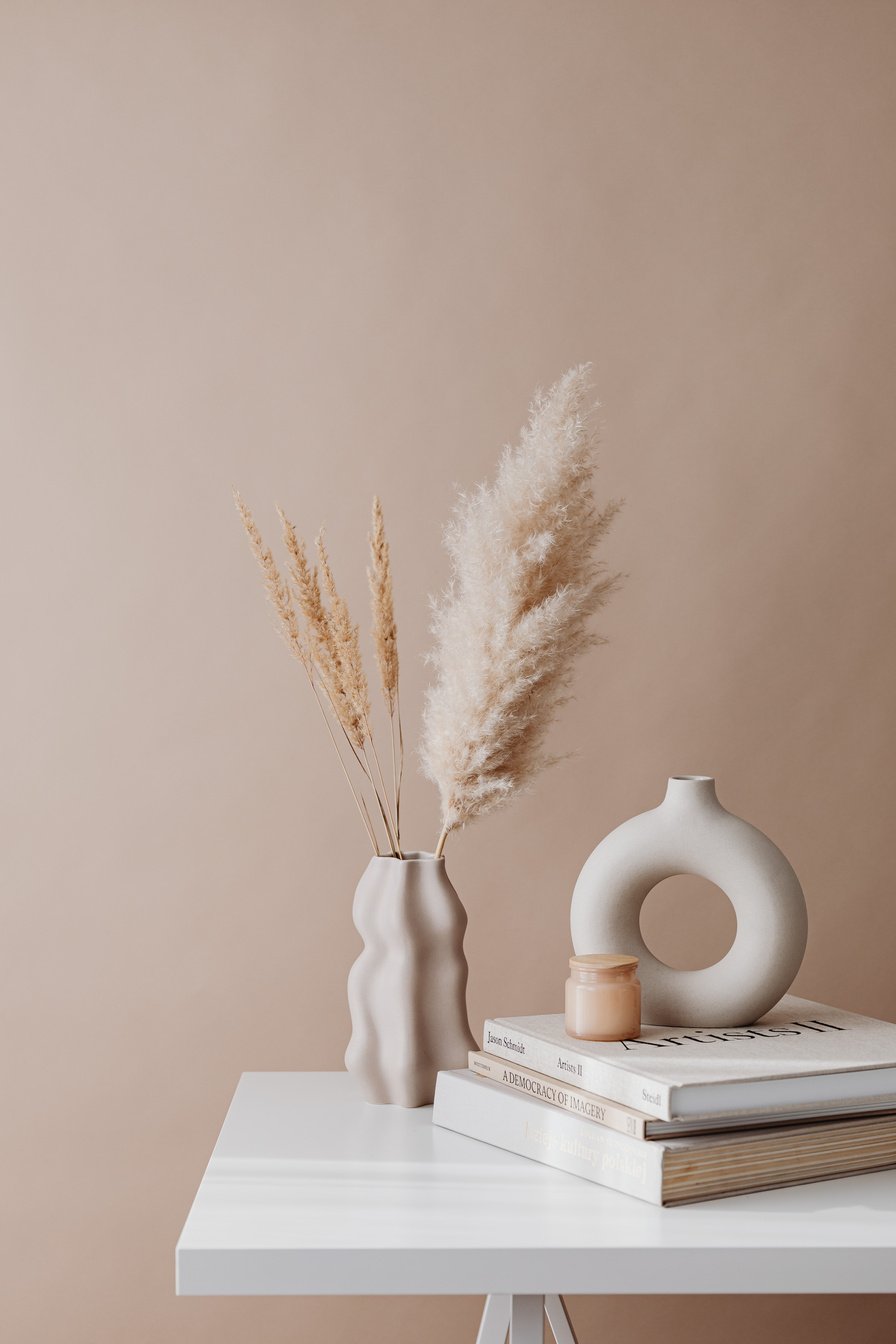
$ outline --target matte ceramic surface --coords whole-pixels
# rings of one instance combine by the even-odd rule
[[[406,859],[372,858],[356,890],[352,916],[365,945],[348,976],[348,994],[353,1032],[345,1056],[346,1067],[357,1079],[367,1101],[413,1108],[432,1103],[438,1070],[466,1067],[468,1050],[478,1048],[470,1029],[466,1006],[467,965],[462,948],[467,915],[446,873],[444,859],[411,853]]]
[[[571,913],[572,940],[576,953],[623,952],[638,956],[642,991],[641,1020],[646,1024],[727,1027],[750,1024],[772,1008],[789,989],[801,965],[809,926],[802,888],[789,862],[773,842],[753,826],[729,813],[717,799],[714,779],[702,775],[670,778],[663,804],[624,823],[604,839],[587,860],[574,889]],[[697,874],[714,883],[729,897],[737,918],[736,940],[724,958],[711,967],[689,971],[673,969],[657,959],[646,946],[640,928],[640,912],[647,895],[660,881],[678,874]]]
[[[522,1294],[889,1293],[896,1291],[896,1170],[664,1210],[431,1125],[431,1110],[364,1106],[354,1080],[343,1074],[244,1073],[178,1244],[176,1260],[179,1294]]]

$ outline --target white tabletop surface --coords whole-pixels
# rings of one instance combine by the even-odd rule
[[[358,1098],[352,1081],[344,1073],[247,1073],[242,1077],[176,1249],[177,1289],[180,1294],[709,1293],[896,1292],[896,1170],[664,1210],[435,1127],[428,1107],[416,1110],[369,1106]]]

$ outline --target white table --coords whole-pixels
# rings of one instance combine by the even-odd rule
[[[512,1344],[540,1341],[543,1308],[558,1340],[572,1340],[559,1294],[726,1293],[879,1293],[896,1291],[896,1170],[664,1210],[432,1126],[430,1108],[411,1110],[366,1105],[343,1073],[244,1073],[176,1248],[177,1292],[184,1295],[297,1294],[487,1294],[480,1344],[502,1344],[512,1315]]]

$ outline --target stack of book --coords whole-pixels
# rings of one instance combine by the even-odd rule
[[[736,1029],[644,1028],[638,1039],[607,1043],[581,1041],[566,1035],[562,1014],[490,1020],[485,1023],[483,1051],[471,1053],[468,1068],[438,1075],[433,1120],[435,1124],[657,1204],[672,1205],[896,1167],[896,1025],[789,996],[755,1025]]]

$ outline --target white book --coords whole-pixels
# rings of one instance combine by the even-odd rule
[[[814,1103],[785,1107],[768,1107],[719,1115],[701,1115],[670,1120],[661,1120],[507,1060],[478,1051],[469,1051],[468,1066],[473,1073],[576,1114],[581,1119],[586,1119],[635,1137],[648,1140],[752,1128],[768,1128],[790,1124],[803,1124],[816,1119],[830,1120],[896,1114],[896,1094],[856,1098],[840,1102]]]
[[[535,1160],[657,1204],[662,1203],[663,1149],[662,1143],[648,1143],[589,1122],[532,1097],[513,1092],[489,1080],[479,1078],[467,1070],[438,1073],[432,1123],[492,1145]]]
[[[491,1019],[485,1023],[483,1051],[662,1120],[755,1113],[768,1109],[821,1113],[872,1098],[892,1098],[896,1093],[896,1025],[791,996],[786,996],[773,1010],[750,1027],[714,1029],[645,1026],[638,1038],[619,1042],[588,1042],[566,1035],[563,1014]]]
[[[817,1122],[806,1125],[647,1141],[626,1135],[462,1069],[438,1074],[433,1114],[433,1124],[655,1204],[679,1204],[896,1166],[896,1118],[892,1115]]]

